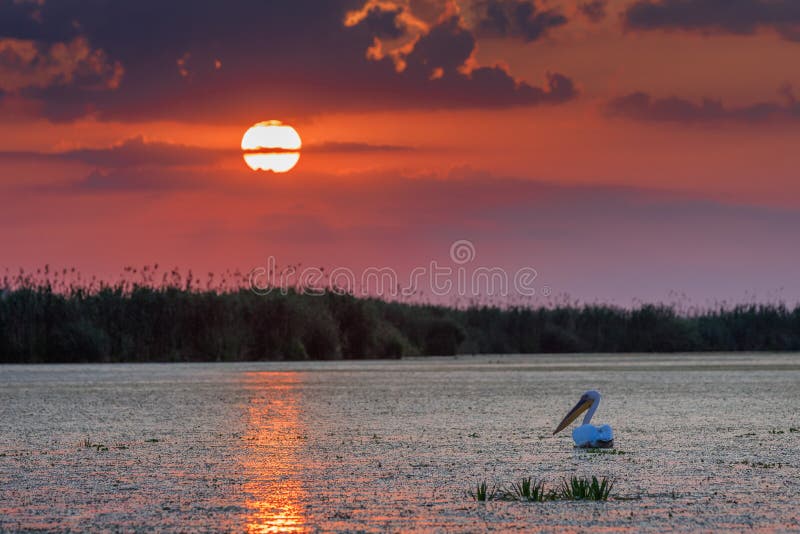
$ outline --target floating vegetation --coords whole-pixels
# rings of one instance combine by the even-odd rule
[[[742,460],[739,464],[748,466],[753,467],[769,469],[770,468],[778,468],[782,467],[783,463],[774,462],[770,462],[754,461]]]
[[[627,454],[625,451],[616,449],[600,448],[589,448],[584,450],[588,453],[592,454],[609,455],[623,455]]]
[[[81,445],[85,448],[95,448],[99,452],[104,452],[110,450],[106,445],[99,443],[92,443],[89,436],[82,441]]]
[[[769,434],[777,435],[786,433],[784,432],[786,431],[779,429],[771,429],[769,432]]]
[[[494,500],[498,497],[497,487],[494,485],[490,487],[485,480],[476,485],[475,489],[469,492],[469,495],[475,500],[479,502],[484,502]]]
[[[156,443],[160,441],[159,439],[155,438],[148,438],[150,439],[146,439],[145,442],[150,443]]]
[[[88,436],[80,444],[85,448],[95,448],[99,452],[104,452],[110,450],[106,445],[99,443],[93,443]]]
[[[616,501],[637,501],[642,500],[642,496],[636,495],[634,496],[615,496],[614,499]]]

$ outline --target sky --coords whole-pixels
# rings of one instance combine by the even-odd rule
[[[392,268],[402,283],[417,268],[450,267],[455,289],[459,270],[500,269],[512,280],[522,269],[536,274],[522,301],[536,305],[567,301],[631,304],[657,302],[704,306],[723,303],[800,301],[798,229],[800,224],[800,4],[795,0],[386,0],[171,2],[111,0],[0,0],[0,271],[75,268],[85,275],[112,279],[126,268],[157,264],[202,273],[265,268],[271,263],[349,269],[359,279],[367,269]],[[288,173],[254,172],[243,161],[240,142],[251,124],[276,119],[295,128],[303,140],[299,164]],[[412,298],[457,304],[489,297],[491,302],[521,302],[516,286],[507,295],[497,289],[433,291],[423,283]],[[455,257],[459,245],[469,254]]]

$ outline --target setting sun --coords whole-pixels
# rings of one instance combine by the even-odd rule
[[[242,139],[241,147],[244,152],[243,156],[246,163],[253,170],[269,171],[277,173],[284,173],[290,171],[298,163],[300,156],[299,150],[303,144],[296,130],[292,127],[276,120],[271,120],[255,124],[246,131]]]

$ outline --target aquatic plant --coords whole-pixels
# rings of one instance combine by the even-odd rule
[[[485,480],[481,482],[476,484],[475,489],[469,492],[470,497],[479,502],[484,502],[492,500],[498,497],[497,485],[489,486]]]
[[[501,490],[495,485],[490,487],[486,481],[478,482],[473,490],[468,491],[468,495],[475,500],[481,502],[492,500],[498,500],[528,502],[540,502],[562,500],[585,500],[604,501],[608,499],[613,488],[614,482],[604,477],[599,480],[595,475],[590,478],[573,476],[569,479],[563,479],[560,487],[545,492],[545,483],[541,481],[535,481],[530,477],[524,477],[518,481],[514,482],[506,489]],[[632,498],[621,498],[626,501]]]
[[[544,482],[540,481],[533,481],[531,477],[524,477],[519,481],[512,483],[511,488],[506,493],[511,499],[520,501],[533,502],[544,502],[546,495],[544,487]]]
[[[609,455],[625,455],[627,452],[617,449],[590,448],[588,449],[584,449],[585,452],[590,454]]]
[[[603,501],[607,500],[613,487],[613,482],[604,477],[598,480],[595,475],[590,478],[573,476],[568,480],[564,478],[560,491],[560,497],[567,500],[588,500]]]

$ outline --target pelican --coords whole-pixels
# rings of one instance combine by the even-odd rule
[[[573,439],[577,448],[613,448],[613,432],[609,425],[596,426],[589,424],[600,403],[601,396],[598,391],[591,390],[584,393],[574,408],[573,407],[559,424],[553,433],[554,435],[561,431],[577,418],[582,413],[588,409],[582,424],[573,430]]]

